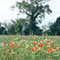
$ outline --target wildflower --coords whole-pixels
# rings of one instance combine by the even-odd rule
[[[6,52],[7,53],[11,50],[7,49]]]
[[[50,41],[51,40],[47,40],[46,43],[49,43]]]
[[[36,47],[35,49],[38,50],[40,48]]]
[[[50,51],[52,48],[53,47],[49,47]]]
[[[48,53],[52,50],[48,49]]]
[[[24,42],[24,40],[21,41]]]
[[[32,47],[31,50],[32,52],[34,49],[34,47]]]
[[[36,40],[36,37],[33,37],[33,40]]]
[[[35,43],[32,44],[34,45],[39,44],[37,43],[39,42],[35,42]]]
[[[20,46],[16,45],[15,48],[18,48]]]
[[[58,47],[57,46],[56,50],[59,50],[60,48]]]
[[[14,43],[10,43],[10,47],[13,47]]]
[[[45,44],[43,43],[37,45],[40,47],[41,47]]]
[[[52,49],[52,47],[49,47],[48,52],[49,53]]]

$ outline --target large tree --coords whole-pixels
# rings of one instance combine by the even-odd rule
[[[29,23],[29,27],[31,31],[31,32],[35,33],[37,30],[38,29],[39,31],[39,27],[36,26],[37,22],[36,23],[36,19],[38,19],[40,20],[40,23],[42,19],[45,18],[45,14],[47,13],[50,14],[52,12],[51,9],[50,9],[48,4],[44,4],[48,1],[46,0],[22,0],[22,2],[16,2],[16,5],[15,5],[19,10],[20,13],[22,13],[26,14],[29,19],[30,19]],[[41,19],[39,19],[39,18],[40,18]]]

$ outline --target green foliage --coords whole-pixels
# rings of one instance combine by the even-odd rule
[[[50,26],[51,34],[54,35],[60,35],[60,17],[58,17],[54,24]]]
[[[2,25],[1,21],[0,24],[0,34],[8,34],[6,28],[3,26]]]
[[[44,0],[22,0],[22,2],[16,2],[15,8],[16,6],[18,8],[20,13],[25,13],[29,19],[30,20],[29,23],[29,27],[31,34],[33,31],[33,34],[37,34],[35,33],[38,29],[39,31],[39,27],[35,26],[38,24],[36,20],[37,19],[39,19],[36,17],[39,17],[42,22],[42,18],[46,17],[45,16],[45,12],[46,13],[50,14],[52,12],[50,8],[49,9],[49,5],[47,5],[44,3],[48,1]],[[44,4],[45,4],[45,5],[44,6]]]
[[[15,33],[23,34],[22,33],[23,26],[26,26],[26,21],[28,20],[24,19],[16,19],[16,21],[11,20],[12,22],[12,24],[15,28],[13,31],[15,30]],[[12,30],[12,28],[10,29]],[[11,25],[11,27],[12,27],[12,26]]]

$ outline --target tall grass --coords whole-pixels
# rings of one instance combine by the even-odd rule
[[[0,35],[0,60],[59,60],[60,58],[60,37],[58,36],[38,36],[34,35],[36,36],[28,35],[30,36],[18,35]],[[43,43],[45,44],[41,47],[38,47],[38,45],[39,44],[41,43]],[[53,47],[52,48],[51,52],[48,53],[48,51],[49,47]],[[11,43],[15,43],[14,44],[11,48],[10,46]],[[36,42],[38,42],[38,44],[35,45],[32,44]],[[45,42],[48,40],[50,40],[50,42],[48,43]],[[19,47],[15,48],[16,44],[18,46]],[[35,48],[36,48],[37,46],[38,48],[36,51]],[[33,39],[35,36],[36,39],[35,40]],[[32,51],[31,48],[34,47],[34,48]],[[9,49],[9,51],[6,50]]]

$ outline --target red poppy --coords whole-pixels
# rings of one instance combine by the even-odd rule
[[[33,37],[33,40],[36,40],[36,37]]]
[[[49,43],[50,41],[51,40],[47,40],[46,43]]]
[[[10,47],[13,47],[14,43],[10,43]]]
[[[41,47],[45,44],[43,43],[37,45],[40,47]]]
[[[37,43],[39,42],[35,42],[35,43],[32,44],[34,45],[39,44]]]
[[[48,52],[49,53],[52,49],[52,47],[49,47]]]
[[[48,49],[48,53],[52,50]]]
[[[49,47],[50,50],[52,50],[52,47]]]
[[[7,49],[6,52],[7,53],[11,50]]]
[[[40,48],[36,47],[35,49],[38,50]]]
[[[34,49],[34,47],[32,47],[31,50],[32,52]]]
[[[20,46],[16,45],[15,48],[18,48]]]

